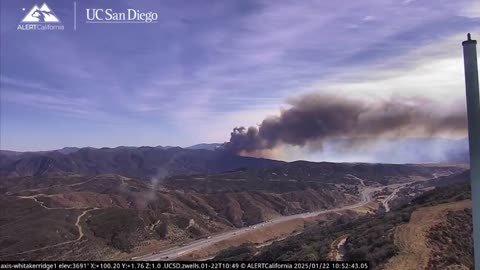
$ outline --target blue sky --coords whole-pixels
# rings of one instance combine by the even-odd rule
[[[49,0],[48,4],[65,26],[65,31],[17,31],[17,25],[34,4],[41,5],[44,1],[2,0],[1,4],[1,75],[0,148],[12,150],[45,150],[71,146],[177,145],[186,146],[198,143],[228,141],[232,127],[254,125],[288,107],[286,99],[308,92],[333,92],[353,96],[376,98],[407,95],[424,96],[436,100],[443,106],[464,106],[463,73],[461,43],[467,32],[472,32],[474,38],[480,39],[480,1],[425,0],[331,1],[180,1],[176,0],[148,1],[77,1],[77,31],[73,31],[73,1]],[[128,8],[158,12],[158,24],[85,24],[86,8],[111,8],[119,11]]]

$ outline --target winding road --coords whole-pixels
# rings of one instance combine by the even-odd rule
[[[384,207],[386,212],[389,212],[390,211],[389,202],[393,200],[395,197],[397,193],[400,189],[401,188],[398,188],[394,190],[389,196],[384,199],[382,203],[383,203]]]
[[[296,219],[314,217],[323,214],[353,209],[364,206],[372,201],[372,197],[371,194],[375,191],[384,188],[385,186],[380,187],[362,187],[361,196],[361,201],[357,203],[337,208],[330,209],[311,212],[287,216],[284,216],[261,223],[246,228],[242,228],[226,232],[191,242],[183,246],[178,246],[161,251],[155,254],[131,258],[133,260],[150,261],[173,260],[187,254],[197,250],[200,250],[206,247],[227,239],[238,236],[245,233],[260,229],[260,228],[272,226],[281,223]],[[409,183],[403,184],[395,184],[386,187],[395,187],[399,188]]]
[[[87,214],[88,212],[99,209],[100,208],[94,208],[92,209],[84,210],[77,218],[75,225],[78,229],[79,235],[77,239],[74,241],[80,241],[83,237],[84,236],[83,229],[80,223],[81,222],[81,218]]]
[[[55,244],[42,247],[21,252],[10,254],[8,254],[0,256],[0,258],[5,257],[20,255],[34,252],[64,245],[71,243],[80,241],[83,237],[84,236],[83,229],[83,228],[80,223],[83,216],[84,216],[89,212],[99,209],[100,208],[90,208],[92,209],[87,209],[85,210],[77,217],[75,225],[77,227],[79,235],[76,239],[62,242]],[[75,208],[50,208],[43,205],[43,202],[36,200],[36,196],[44,195],[42,196],[47,196],[49,195],[40,194],[39,195],[31,196],[22,196],[18,198],[25,199],[32,199],[39,203],[43,208],[51,210],[64,209],[77,209]]]

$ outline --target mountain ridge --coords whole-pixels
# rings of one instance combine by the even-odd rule
[[[0,152],[0,176],[35,176],[51,174],[60,174],[77,173],[87,175],[93,175],[105,173],[112,173],[132,177],[136,177],[144,179],[154,177],[162,177],[174,175],[185,175],[201,173],[216,173],[233,170],[245,167],[252,168],[260,168],[278,165],[285,162],[281,161],[239,156],[227,151],[219,150],[213,151],[201,149],[186,149],[178,147],[161,148],[145,146],[141,147],[91,148],[82,148],[75,151],[69,151],[27,152],[13,155],[6,152]]]

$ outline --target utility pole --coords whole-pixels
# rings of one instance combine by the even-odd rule
[[[464,58],[465,79],[468,122],[469,148],[470,152],[470,169],[472,205],[474,248],[474,259],[475,269],[480,269],[480,104],[479,85],[476,47],[477,41],[471,39],[470,33],[467,34],[467,40],[462,42]]]

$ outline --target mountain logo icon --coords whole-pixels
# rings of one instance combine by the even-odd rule
[[[21,22],[24,23],[60,23],[60,21],[56,15],[54,13],[48,6],[45,2],[40,8],[36,5],[28,12]]]

